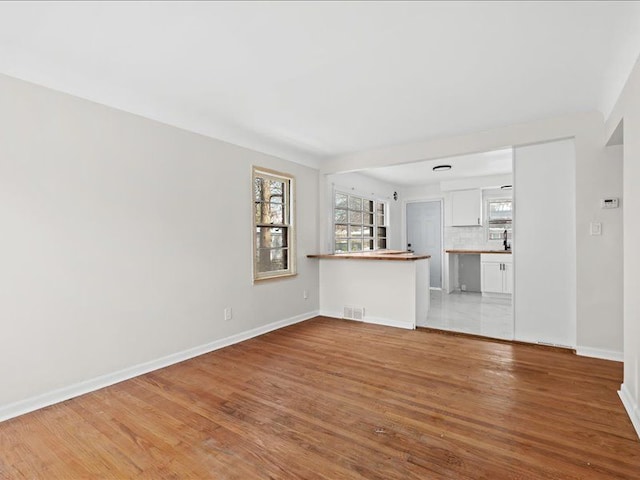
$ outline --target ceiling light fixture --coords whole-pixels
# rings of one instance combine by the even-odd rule
[[[512,189],[512,185],[502,185],[500,188],[503,190],[510,190]]]
[[[433,168],[432,170],[436,172],[442,171],[446,171],[451,169],[452,168],[451,165],[438,165],[434,167]]]

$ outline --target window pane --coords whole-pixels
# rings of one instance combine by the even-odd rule
[[[378,202],[377,205],[377,213],[380,214],[384,214],[385,212],[385,204],[383,203]]]
[[[335,228],[335,237],[347,237],[347,226],[345,225],[336,225]]]
[[[362,231],[363,236],[368,237],[373,237],[373,228],[371,227],[364,227],[363,226]]]
[[[276,249],[258,249],[256,263],[257,268],[259,273],[272,272],[281,270],[285,270],[288,268],[287,259],[288,257],[286,248],[280,248]]]
[[[265,198],[266,201],[270,201],[271,196],[282,196],[285,190],[285,186],[283,182],[276,180],[264,179],[264,186],[265,194],[270,198]]]
[[[354,211],[349,210],[349,223],[362,224],[363,222],[363,216],[362,212]]]
[[[386,227],[377,227],[377,236],[380,237],[386,237]]]
[[[263,223],[262,220],[262,204],[260,203],[255,203],[254,206],[254,219],[256,224]]]
[[[377,215],[377,224],[380,225],[385,225],[385,220],[384,215]]]
[[[349,242],[349,251],[361,251],[362,249],[362,240],[356,239],[350,239]]]
[[[256,204],[256,223],[263,224],[281,224],[288,223],[284,215],[285,205],[281,204],[268,203]]]
[[[508,239],[512,239],[512,230],[511,225],[502,225],[500,226],[490,226],[488,230],[489,240],[498,240],[502,241],[504,238],[504,231],[507,230]]]
[[[385,238],[379,238],[377,241],[377,248],[382,249],[386,249],[387,247],[387,242]]]
[[[337,239],[335,245],[335,252],[338,253],[343,253],[348,251],[348,244],[347,240]]]
[[[349,225],[349,237],[361,237],[363,232],[361,231],[363,230],[361,225]]]
[[[335,196],[335,206],[338,207],[342,207],[347,208],[348,204],[348,197],[346,194],[336,193]]]
[[[356,210],[361,211],[362,209],[363,199],[359,197],[351,196],[349,198],[349,208],[352,210]]]
[[[366,251],[374,250],[374,240],[371,238],[364,238],[363,241],[363,250]]]
[[[258,248],[278,248],[287,246],[287,228],[257,227],[256,232],[256,240]]]
[[[334,221],[337,223],[347,223],[348,219],[348,212],[347,210],[339,209],[336,208],[334,214]]]
[[[259,177],[255,177],[257,178],[254,178],[254,200],[259,201],[262,199],[263,181],[263,179]]]
[[[282,199],[285,193],[285,183],[281,181],[260,177],[256,177],[254,180],[254,199],[258,201],[276,201],[276,198]]]
[[[374,217],[373,214],[369,214],[365,213],[364,215],[363,213],[363,223],[366,225],[373,225],[373,221]]]
[[[512,204],[511,200],[506,200],[502,201],[489,201],[489,220],[512,220]]]
[[[364,200],[363,207],[363,211],[368,212],[373,212],[374,210],[374,202],[369,200]]]

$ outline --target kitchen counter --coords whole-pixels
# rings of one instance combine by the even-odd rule
[[[511,250],[473,250],[453,249],[449,249],[444,251],[447,253],[454,254],[512,254]]]
[[[356,253],[307,255],[308,258],[317,259],[319,264],[320,292],[319,302],[321,315],[403,328],[414,329],[418,323],[426,321],[430,303],[429,281],[430,255],[416,255],[410,252],[395,250]]]
[[[389,250],[382,252],[378,251],[366,252],[331,254],[315,254],[307,255],[308,258],[331,259],[350,259],[371,260],[394,261],[413,261],[432,258],[430,255],[417,255],[411,252],[395,250]]]

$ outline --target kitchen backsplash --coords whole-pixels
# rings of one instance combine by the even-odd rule
[[[485,227],[472,227],[445,227],[444,232],[444,237],[445,249],[460,249],[483,250],[499,250],[503,249],[503,245],[501,241],[491,241],[487,240],[487,232]]]

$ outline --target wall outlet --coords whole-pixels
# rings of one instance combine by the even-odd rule
[[[226,307],[224,310],[224,317],[225,321],[228,321],[232,319],[232,308],[230,307]]]
[[[303,290],[303,297],[304,299],[308,299],[308,292],[307,290]]]
[[[599,222],[591,222],[590,225],[590,235],[601,235],[602,233],[602,224]]]

